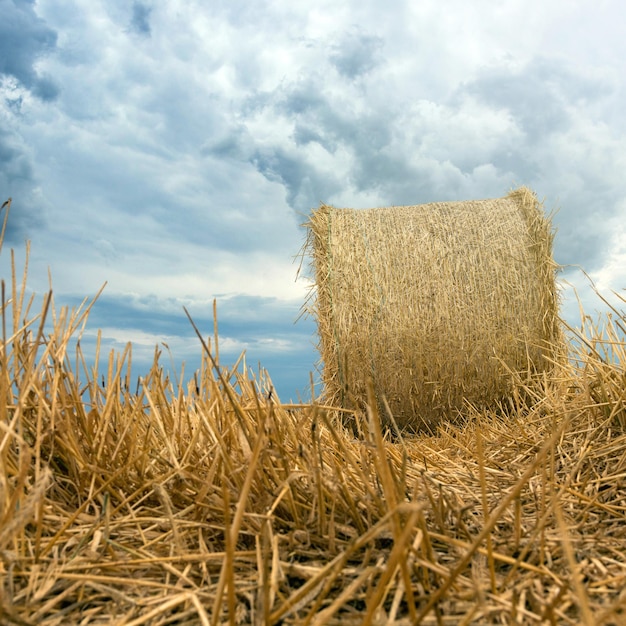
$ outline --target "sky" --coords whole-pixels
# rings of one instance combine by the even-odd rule
[[[197,368],[202,348],[183,310],[185,306],[203,334],[213,333],[213,300],[217,301],[221,362],[233,364],[243,350],[248,368],[266,368],[283,403],[307,396],[317,359],[314,318],[298,318],[310,288],[310,272],[297,273],[307,215],[321,203],[357,208],[500,197],[521,184],[532,187],[553,217],[563,316],[570,324],[579,322],[578,296],[588,314],[603,308],[585,273],[609,300],[626,288],[626,37],[626,5],[620,0],[471,0],[360,0],[301,2],[290,0],[167,0],[0,0],[0,200],[14,198],[0,268],[8,282],[9,247],[23,263],[26,239],[31,243],[28,290],[45,294],[51,275],[56,306],[74,306],[106,285],[91,314],[82,342],[89,347],[101,328],[104,352],[133,343],[133,373],[144,374],[157,346],[164,352],[163,364],[177,371],[184,360],[187,373]]]

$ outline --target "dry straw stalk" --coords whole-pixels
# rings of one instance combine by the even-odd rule
[[[310,215],[307,248],[314,268],[315,298],[311,307],[317,320],[326,402],[349,408],[365,406],[367,381],[373,380],[380,406],[386,401],[399,427],[432,430],[442,417],[451,418],[468,403],[487,407],[510,395],[519,376],[544,371],[554,359],[560,331],[550,223],[534,193],[522,187],[499,199],[361,210],[339,209],[324,204]]]

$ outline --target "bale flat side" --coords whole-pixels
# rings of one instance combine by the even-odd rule
[[[315,314],[317,318],[325,401],[349,408],[364,405],[368,380],[372,378],[380,402],[384,397],[400,426],[416,429],[431,428],[443,417],[452,417],[467,401],[484,406],[512,393],[512,372],[540,371],[548,365],[559,330],[551,228],[534,193],[523,187],[500,199],[359,210],[321,206],[310,216],[308,247],[314,264],[316,291]]]

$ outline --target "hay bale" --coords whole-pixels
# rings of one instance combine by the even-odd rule
[[[441,418],[452,419],[467,401],[484,407],[512,394],[514,373],[543,371],[551,361],[559,338],[558,301],[555,282],[556,267],[552,255],[553,232],[533,191],[522,187],[499,199],[358,210],[340,209],[323,204],[310,215],[306,248],[312,259],[316,291],[313,308],[317,320],[325,402],[346,408],[364,406],[368,381],[372,380],[380,403],[385,398],[399,426],[416,430],[433,428]]]

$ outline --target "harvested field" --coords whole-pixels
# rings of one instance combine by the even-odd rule
[[[215,361],[217,336],[210,343],[198,337],[204,364],[190,385],[175,387],[157,361],[137,386],[132,371],[132,348],[110,356],[105,372],[86,360],[78,342],[92,303],[75,310],[56,309],[50,292],[37,311],[26,291],[26,272],[16,268],[1,286],[2,326],[0,393],[0,623],[13,625],[318,624],[624,624],[626,616],[626,312],[615,309],[597,324],[584,316],[580,329],[568,329],[570,357],[493,410],[465,407],[462,420],[454,425],[442,423],[436,433],[390,437],[383,429],[371,385],[367,410],[352,414],[358,436],[343,427],[339,408],[316,403],[289,406],[272,396],[269,376],[259,381],[236,364],[229,367]]]

